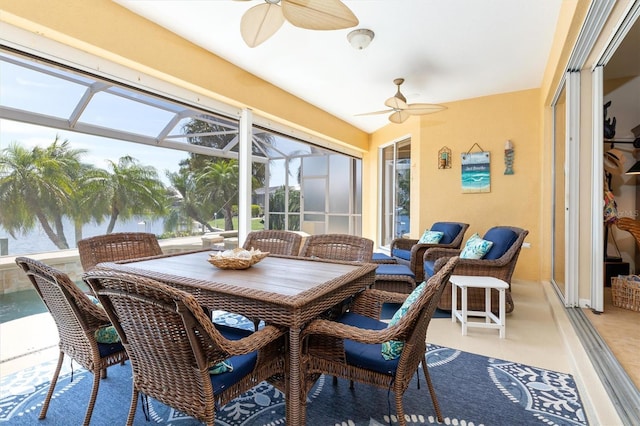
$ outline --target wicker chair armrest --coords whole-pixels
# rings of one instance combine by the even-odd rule
[[[447,248],[439,247],[432,247],[425,251],[423,257],[423,261],[434,261],[438,259],[438,258],[459,256],[462,251],[459,249]]]
[[[304,330],[302,334],[303,339],[311,335],[322,335],[342,339],[347,339],[366,344],[380,344],[392,340],[405,340],[405,336],[399,333],[400,329],[397,325],[380,330],[374,330],[364,329],[357,327],[328,320],[318,319],[311,322]]]
[[[511,262],[511,258],[504,256],[500,258],[488,260],[489,259],[461,259],[456,269],[456,274],[460,270],[466,268],[478,268],[476,267],[489,268],[495,267],[497,268],[505,266]]]
[[[395,249],[405,250],[410,251],[414,245],[418,243],[419,239],[401,238],[397,238],[393,240],[392,241],[390,247],[391,252]]]
[[[350,311],[354,313],[376,319],[380,319],[383,303],[403,303],[408,295],[400,293],[390,292],[374,289],[369,289],[360,293],[355,299],[350,307]]]
[[[272,325],[266,325],[261,329],[252,333],[251,335],[238,340],[224,340],[220,345],[224,350],[228,352],[230,356],[240,355],[256,351],[266,346],[281,337],[286,333],[286,329]]]

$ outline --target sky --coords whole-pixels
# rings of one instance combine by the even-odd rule
[[[142,93],[103,83],[92,78],[6,54],[0,54],[0,106],[16,111],[22,110],[37,114],[46,122],[64,121],[73,123],[78,114],[77,124],[118,130],[143,136],[152,141],[157,137],[164,137],[164,129],[169,125],[173,128],[167,133],[186,143],[185,138],[181,138],[183,125],[187,123],[196,111],[177,104]],[[52,124],[50,128],[0,118],[0,151],[13,143],[18,143],[27,148],[50,145],[57,136],[61,141],[68,140],[73,148],[85,150],[82,161],[104,169],[109,169],[108,161],[117,162],[120,157],[128,155],[138,160],[140,164],[155,167],[161,180],[167,185],[166,171],[175,172],[179,170],[179,162],[189,156],[188,152],[138,143],[126,142],[68,130],[66,124],[60,125],[66,129],[58,129],[59,124]],[[275,135],[274,146],[288,153],[295,151],[310,153],[309,145]],[[270,186],[278,186],[285,183],[285,171],[272,162]],[[288,183],[295,185],[297,181],[293,175]]]
[[[163,183],[168,184],[165,171],[178,171],[180,160],[188,158],[187,152],[120,141],[74,132],[32,125],[30,124],[0,119],[0,150],[7,148],[12,143],[17,142],[30,149],[36,146],[48,146],[55,140],[56,134],[61,141],[68,140],[74,149],[82,149],[88,152],[82,156],[82,161],[104,169],[108,168],[108,160],[117,162],[119,158],[125,155],[129,155],[137,159],[141,164],[155,167]]]

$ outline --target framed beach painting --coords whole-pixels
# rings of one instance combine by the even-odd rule
[[[462,193],[486,193],[490,192],[490,153],[484,151],[472,153],[469,152],[461,154],[461,167],[462,169],[461,178]]]

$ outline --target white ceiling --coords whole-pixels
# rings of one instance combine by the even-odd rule
[[[358,113],[385,110],[384,101],[395,93],[394,78],[406,78],[402,90],[409,103],[445,103],[463,99],[540,87],[548,57],[562,0],[343,0],[361,22],[358,26],[350,29],[330,31],[314,31],[297,28],[286,22],[274,36],[255,48],[248,48],[240,36],[240,19],[245,11],[263,1],[201,0],[114,0],[119,4],[277,86],[367,132],[372,132],[388,124],[387,115],[356,117]],[[368,28],[375,32],[375,38],[367,49],[357,51],[348,42],[346,36],[354,28]],[[211,70],[211,76],[215,79],[215,70]]]

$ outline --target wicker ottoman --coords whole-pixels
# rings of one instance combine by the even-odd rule
[[[373,288],[381,290],[408,294],[412,292],[416,285],[415,280],[415,275],[408,266],[397,264],[380,264],[377,268]]]

